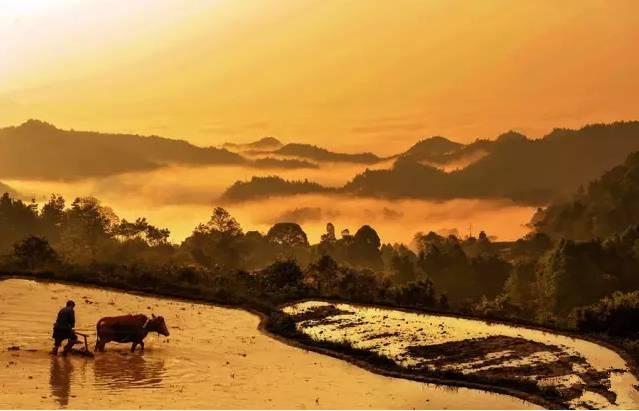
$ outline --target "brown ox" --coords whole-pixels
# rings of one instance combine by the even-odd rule
[[[105,317],[99,320],[97,324],[97,338],[95,350],[104,352],[105,344],[112,341],[120,343],[132,343],[131,352],[134,352],[137,345],[140,345],[142,352],[144,349],[144,339],[149,332],[156,332],[165,336],[169,336],[169,332],[163,317],[152,315],[151,320],[145,315],[139,314],[137,315],[128,315],[113,317]]]

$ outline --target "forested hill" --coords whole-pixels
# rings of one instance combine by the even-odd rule
[[[240,152],[257,150],[258,151],[271,151],[276,150],[282,147],[283,145],[277,138],[271,137],[265,137],[250,143],[243,144],[233,143],[228,142],[223,144],[222,148],[232,151]]]
[[[457,150],[449,151],[439,153],[450,158],[478,150],[487,152],[484,156],[463,169],[447,173],[423,163],[424,156],[415,154],[399,156],[392,168],[388,169],[369,170],[357,175],[338,191],[354,195],[389,198],[413,198],[436,199],[469,198],[507,198],[530,204],[544,204],[568,196],[579,187],[622,162],[630,152],[639,150],[639,122],[619,122],[610,124],[589,125],[578,130],[557,129],[541,139],[534,140],[515,132],[508,132],[489,142],[481,140],[466,146],[460,146]],[[277,194],[265,191],[263,185],[253,193],[249,182],[243,185],[243,198],[252,198]]]
[[[502,135],[494,142],[489,145],[484,144],[484,149],[489,149],[489,154],[461,170],[449,173],[441,173],[428,166],[413,162],[408,157],[397,163],[392,169],[367,171],[357,176],[344,187],[345,191],[362,195],[393,197],[449,198],[461,197],[506,198],[528,203],[543,203],[566,196],[580,186],[620,163],[629,153],[639,149],[639,122],[624,122],[607,125],[591,125],[578,130],[556,130],[539,140],[531,140],[518,133],[510,132]]]
[[[272,153],[282,156],[288,156],[301,158],[321,162],[345,162],[371,164],[377,163],[382,159],[371,152],[350,154],[351,153],[345,153],[333,152],[317,146],[307,144],[289,143]]]
[[[226,150],[210,147],[198,147],[185,141],[160,137],[64,130],[59,129],[52,125],[38,120],[30,120],[17,127],[8,127],[0,129],[0,178],[51,179],[64,179],[69,180],[111,175],[121,173],[148,170],[170,164],[201,165],[235,164],[259,167],[292,168],[313,166],[307,162],[291,160],[263,159],[259,161],[248,160],[240,155]]]
[[[395,157],[402,157],[409,158],[416,161],[426,161],[438,164],[443,164],[453,159],[456,153],[459,153],[466,145],[452,141],[444,137],[436,136],[421,140],[404,152]]]
[[[571,200],[553,204],[545,210],[539,212],[534,219],[535,227],[540,231],[552,236],[578,240],[588,240],[594,238],[603,238],[622,232],[631,226],[639,224],[639,152],[630,154],[623,164],[612,169],[576,193]]]

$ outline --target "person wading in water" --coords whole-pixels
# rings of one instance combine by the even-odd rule
[[[66,306],[59,311],[53,327],[53,332],[54,346],[51,352],[52,355],[57,355],[59,348],[64,340],[68,340],[68,341],[63,350],[63,355],[67,354],[78,340],[78,338],[74,331],[75,323],[75,315],[74,311],[75,303],[70,300],[66,302]]]

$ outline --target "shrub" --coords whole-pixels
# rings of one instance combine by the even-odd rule
[[[639,291],[628,293],[616,292],[609,296],[602,299],[595,304],[575,310],[577,328],[582,331],[593,332],[601,332],[616,336],[625,337],[636,335],[639,331]]]

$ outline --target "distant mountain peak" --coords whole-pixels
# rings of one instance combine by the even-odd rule
[[[234,151],[257,150],[277,150],[283,146],[282,142],[276,138],[271,136],[267,136],[253,142],[243,144],[241,143],[224,143],[222,147],[225,149]]]
[[[27,130],[57,130],[59,129],[52,124],[41,120],[35,119],[29,119],[16,128]]]
[[[279,155],[299,157],[315,161],[341,162],[364,163],[372,164],[380,161],[379,157],[374,154],[369,152],[357,153],[345,153],[333,152],[321,147],[315,145],[302,143],[289,143],[278,149],[275,153]]]
[[[445,137],[441,136],[433,136],[422,139],[420,142],[431,142],[436,143],[434,142],[441,143],[447,142],[450,143],[454,143],[449,139]]]
[[[274,137],[268,136],[269,137],[264,137],[253,143],[256,144],[265,144],[278,145],[282,145],[283,143],[281,141]]]
[[[441,136],[432,136],[421,140],[416,143],[403,154],[403,156],[410,156],[419,159],[426,159],[435,156],[439,156],[457,150],[463,146],[463,144],[455,142]]]
[[[498,136],[496,140],[498,142],[506,142],[525,141],[529,140],[528,137],[521,133],[513,130],[511,130]]]

